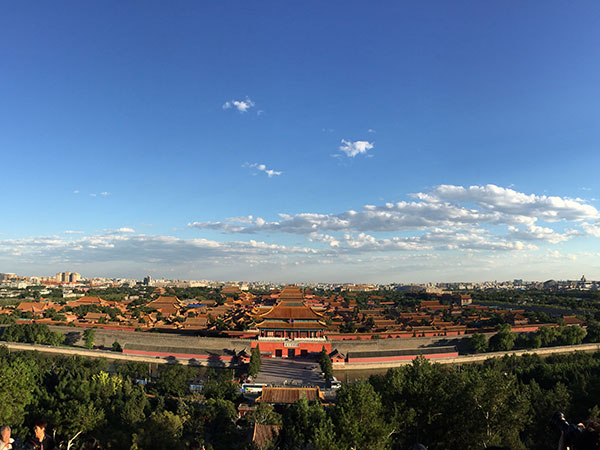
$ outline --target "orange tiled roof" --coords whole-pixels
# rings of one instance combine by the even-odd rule
[[[304,295],[302,291],[299,287],[295,286],[285,286],[279,294],[279,300],[299,300],[303,299]]]
[[[279,404],[295,404],[302,398],[306,398],[308,402],[312,402],[323,399],[322,393],[320,392],[319,388],[303,388],[281,387],[264,387],[261,396],[257,398],[256,402]]]
[[[228,286],[224,287],[221,291],[221,294],[238,294],[242,293],[241,289],[237,286],[233,285],[235,286]]]
[[[93,304],[100,305],[105,303],[105,301],[99,297],[96,297],[84,296],[74,301],[74,303],[77,303],[81,305],[86,304]]]
[[[261,315],[260,318],[273,319],[311,319],[318,320],[322,319],[322,315],[315,312],[310,308],[306,306],[299,307],[291,306],[285,306],[275,305],[270,311],[266,313]]]
[[[563,318],[563,320],[566,325],[580,325],[584,323],[584,321],[580,319],[573,315],[567,316],[569,315],[565,315],[561,318]]]
[[[264,321],[256,325],[257,328],[270,329],[292,329],[296,330],[315,329],[324,329],[328,326],[322,322],[297,322],[275,321]]]
[[[27,312],[38,313],[45,311],[47,309],[47,305],[46,303],[36,302],[22,302],[15,308],[21,311]]]
[[[92,320],[92,321],[96,320],[105,319],[109,320],[110,318],[109,314],[104,313],[100,313],[88,312],[84,317],[85,320]]]
[[[171,305],[176,304],[181,304],[181,301],[175,296],[161,296],[156,299],[148,303],[147,306],[152,306],[160,304],[167,304]]]

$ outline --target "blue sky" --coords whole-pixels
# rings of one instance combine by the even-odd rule
[[[270,2],[58,2],[46,3],[0,2],[0,134],[2,210],[0,225],[0,272],[44,275],[72,269],[86,276],[163,277],[230,280],[400,282],[506,279],[600,278],[599,152],[600,134],[600,4],[592,1],[472,2]]]

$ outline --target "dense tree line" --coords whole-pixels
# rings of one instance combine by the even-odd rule
[[[210,449],[250,449],[249,439],[254,423],[283,426],[273,448],[343,450],[352,449],[410,449],[415,442],[422,442],[431,450],[478,449],[494,445],[503,445],[515,450],[555,448],[558,434],[549,428],[549,418],[555,410],[563,410],[570,421],[575,423],[600,413],[600,354],[569,354],[542,359],[535,355],[488,360],[482,365],[444,366],[421,360],[360,382],[344,384],[338,393],[335,405],[327,407],[304,400],[281,410],[260,403],[251,414],[238,418],[237,407],[242,400],[229,370],[205,372],[202,393],[190,393],[188,383],[198,377],[199,369],[177,365],[161,366],[157,376],[145,385],[139,383],[150,379],[148,366],[140,363],[121,364],[109,369],[106,361],[74,357],[45,357],[34,352],[10,352],[0,346],[0,423],[12,425],[16,437],[24,437],[36,418],[47,418],[58,440],[64,443],[80,433],[74,448],[78,448],[84,437],[93,436],[107,449],[186,449],[193,440],[200,440]]]
[[[569,308],[574,310],[583,311],[590,315],[596,316],[596,319],[600,319],[600,291],[584,290],[575,289],[571,290],[543,290],[530,289],[526,290],[500,290],[468,291],[472,296],[474,301],[495,302],[518,305],[536,306]]]
[[[410,449],[417,441],[434,450],[465,449],[480,449],[494,445],[502,445],[508,448],[540,450],[557,447],[558,433],[549,428],[549,419],[554,411],[562,409],[573,423],[600,414],[600,354],[573,354],[542,359],[537,356],[511,357],[488,361],[482,365],[467,365],[459,367],[441,366],[420,359],[408,366],[391,369],[384,375],[371,377],[368,382],[345,384],[339,391],[335,406],[326,409],[317,404],[311,405],[301,402],[283,412],[282,419],[284,426],[276,447],[284,449]]]
[[[544,326],[540,327],[538,331],[532,332],[524,332],[518,333],[512,332],[510,326],[505,324],[498,327],[497,333],[490,337],[489,342],[483,334],[476,333],[469,339],[471,348],[474,353],[506,351],[521,349],[533,349],[544,347],[578,345],[584,342],[600,342],[600,327],[598,323],[593,321],[588,327],[589,331],[579,326],[562,326],[554,327]]]
[[[65,340],[65,335],[61,333],[51,331],[47,324],[14,324],[14,323],[9,326],[1,330],[0,338],[5,341],[49,345],[57,346],[62,344]]]

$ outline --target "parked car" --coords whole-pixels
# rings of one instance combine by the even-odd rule
[[[327,385],[332,389],[337,389],[341,388],[342,383],[335,377],[330,377],[327,381]]]

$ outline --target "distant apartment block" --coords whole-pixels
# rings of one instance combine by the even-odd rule
[[[57,282],[68,283],[74,283],[80,281],[81,277],[82,276],[78,273],[70,272],[59,272],[61,273],[57,273],[55,277]]]

